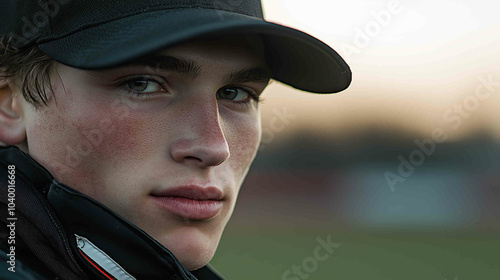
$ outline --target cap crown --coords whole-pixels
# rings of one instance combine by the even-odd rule
[[[0,26],[0,35],[7,35],[12,38],[13,42],[18,48],[35,43],[41,43],[69,35],[86,28],[133,15],[163,10],[184,9],[212,9],[236,13],[263,19],[261,0],[140,0],[62,0],[2,0],[0,4],[0,18],[2,22]]]

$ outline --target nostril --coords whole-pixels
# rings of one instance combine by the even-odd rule
[[[186,159],[191,159],[200,161],[202,160],[198,158],[193,156],[187,156],[183,158]]]
[[[171,151],[171,156],[175,161],[194,164],[201,167],[217,166],[223,163],[229,156],[229,151],[226,144],[225,149],[196,145],[191,146],[177,147],[174,146]]]

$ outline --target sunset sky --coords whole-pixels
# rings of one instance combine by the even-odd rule
[[[358,133],[367,128],[376,128],[405,132],[422,137],[429,137],[436,128],[444,129],[451,140],[458,140],[476,133],[488,135],[500,142],[500,19],[492,1],[449,0],[429,1],[395,1],[277,0],[263,0],[264,9],[267,20],[298,28],[326,42],[345,58],[353,72],[353,81],[349,89],[339,94],[322,96],[305,93],[277,83],[271,85],[264,96],[263,113],[263,128],[276,111],[285,111],[296,116],[286,128],[288,132],[300,127],[309,127],[317,132],[347,136]],[[286,132],[280,132],[281,136],[287,136]]]

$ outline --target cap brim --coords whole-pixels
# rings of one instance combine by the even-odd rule
[[[108,22],[73,33],[60,38],[54,38],[49,41],[39,42],[39,48],[56,61],[73,67],[85,69],[101,69],[117,66],[152,52],[193,39],[214,35],[261,34],[266,46],[266,59],[275,79],[298,89],[318,93],[333,93],[341,91],[348,87],[351,81],[351,71],[343,59],[331,48],[317,39],[303,32],[287,27],[240,14],[210,9],[181,9],[177,10],[158,11],[139,14]]]

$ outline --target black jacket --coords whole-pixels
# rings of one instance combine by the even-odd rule
[[[15,147],[0,147],[0,208],[1,226],[0,279],[59,279],[64,280],[105,279],[195,279],[216,280],[222,278],[208,267],[192,272],[187,271],[169,251],[143,231],[98,202],[54,180],[47,170],[35,162],[32,158]]]

